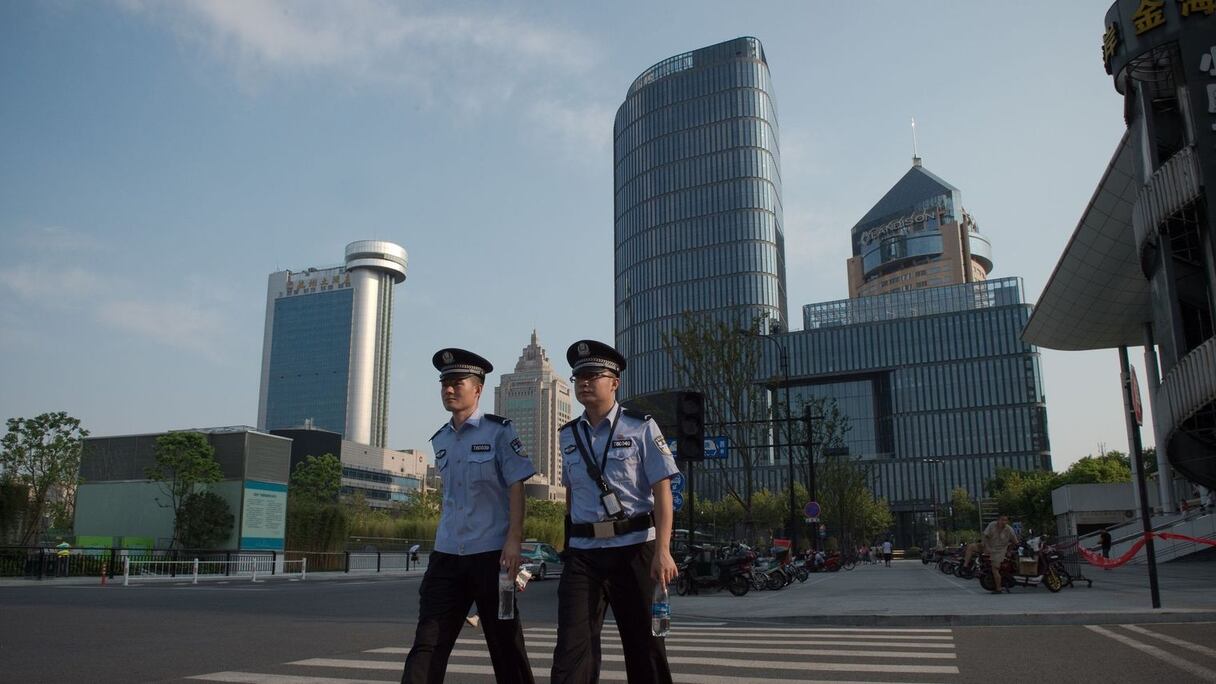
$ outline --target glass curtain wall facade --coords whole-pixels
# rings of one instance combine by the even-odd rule
[[[1044,390],[1037,348],[1019,339],[1032,307],[1022,300],[1022,283],[1017,277],[804,306],[804,330],[778,337],[790,355],[791,401],[796,410],[811,397],[832,398],[850,423],[844,441],[850,458],[861,458],[870,469],[870,486],[875,496],[887,498],[895,515],[898,544],[921,543],[936,504],[948,502],[952,489],[964,488],[974,500],[984,496],[983,486],[1001,468],[1030,470],[1051,469]],[[778,491],[786,489],[787,466],[780,460],[759,470],[756,487]],[[775,345],[765,345],[763,369],[769,378],[781,373]],[[798,477],[806,484],[805,450],[799,449]],[[699,486],[711,500],[722,494],[709,482]]]
[[[786,329],[786,289],[777,121],[769,72],[761,44],[756,38],[740,38],[672,57],[646,70],[635,80],[617,113],[614,128],[615,240],[615,345],[630,361],[618,396],[626,400],[679,388],[663,345],[663,335],[679,328],[684,311],[699,312],[724,320],[747,321],[763,316],[779,322]]]

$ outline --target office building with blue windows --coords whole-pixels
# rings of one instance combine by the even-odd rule
[[[347,245],[344,266],[273,272],[269,277],[257,427],[264,431],[307,426],[332,431],[352,442],[382,447],[386,444],[390,349],[394,286],[406,280],[406,252],[400,245],[383,241],[358,241]]]
[[[616,115],[614,127],[615,295],[615,345],[630,361],[618,396],[625,401],[679,389],[662,337],[681,327],[683,312],[702,313],[721,320],[749,320],[766,317],[787,329],[786,281],[777,118],[769,70],[760,40],[744,37],[681,54],[656,63],[635,79]]]
[[[888,500],[895,518],[895,540],[902,545],[931,543],[937,517],[957,487],[976,499],[986,497],[985,485],[1000,469],[1051,470],[1045,397],[1038,349],[1020,338],[1031,313],[1019,277],[986,279],[993,264],[988,240],[980,235],[975,220],[963,210],[959,190],[928,171],[914,158],[913,167],[851,231],[854,251],[847,264],[852,298],[803,306],[803,330],[770,336],[777,344],[764,344],[760,377],[767,383],[774,378],[775,400],[784,401],[785,376],[789,379],[790,402],[795,409],[813,399],[831,399],[848,421],[843,448],[836,446],[826,457],[821,444],[814,458],[858,458],[869,474],[871,492]],[[773,463],[757,468],[755,488],[784,492],[790,475],[783,450],[776,449]],[[804,449],[797,449],[795,477],[810,485]],[[723,482],[699,485],[710,499],[723,494]],[[738,467],[728,467],[724,475],[737,481],[743,476]],[[782,351],[787,355],[789,368],[782,368]]]

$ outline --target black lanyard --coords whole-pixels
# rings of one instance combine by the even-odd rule
[[[572,428],[576,446],[582,455],[589,475],[601,491],[606,494],[613,491],[606,482],[603,476],[601,468],[597,466],[592,449],[594,442],[590,442],[591,436],[589,431],[588,436],[589,443],[584,445],[581,434],[581,421]],[[603,461],[606,467],[607,453],[611,446],[611,442],[622,410],[618,409],[617,413],[612,422],[609,434],[605,445]]]
[[[606,439],[602,457],[598,463],[601,472],[606,469],[607,457],[620,416],[621,411],[619,408],[611,423],[610,430]],[[579,427],[584,427],[587,431],[587,451],[593,451],[593,445],[592,432],[589,423],[583,426],[581,420]],[[583,446],[581,440],[575,440],[582,452]],[[594,457],[593,453],[589,455],[584,452],[584,457]]]

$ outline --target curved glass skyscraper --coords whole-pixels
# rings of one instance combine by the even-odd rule
[[[747,36],[672,57],[647,69],[634,81],[616,116],[614,127],[616,346],[630,361],[621,387],[622,400],[676,389],[676,380],[663,347],[662,334],[678,328],[684,311],[702,312],[719,318],[746,321],[761,315],[777,321],[785,330],[787,307],[777,121],[769,71],[760,41]]]

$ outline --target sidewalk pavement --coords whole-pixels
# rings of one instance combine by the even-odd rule
[[[940,573],[935,565],[901,559],[888,568],[881,565],[862,565],[851,571],[812,574],[806,583],[797,583],[778,591],[752,591],[740,598],[725,591],[695,596],[670,596],[676,620],[745,622],[848,626],[948,626],[1154,623],[1167,622],[1216,622],[1216,561],[1177,561],[1158,566],[1162,609],[1152,609],[1146,565],[1130,565],[1108,571],[1085,565],[1084,575],[1094,581],[1091,588],[1082,579],[1054,594],[1042,586],[1017,587],[999,596],[984,591],[975,580],[963,580]],[[405,572],[377,573],[365,571],[308,573],[307,582],[375,579],[392,580],[422,575],[422,569]],[[101,579],[76,577],[38,580],[0,578],[0,587],[97,585]],[[249,577],[227,577],[229,583],[249,582]],[[270,582],[287,581],[288,577],[265,577]],[[110,581],[110,585],[122,583],[121,575]],[[142,580],[140,586],[165,582]],[[216,580],[200,578],[200,584]]]
[[[1128,566],[1108,571],[1086,565],[1083,574],[1094,581],[1091,588],[1082,580],[1053,594],[1045,586],[1018,587],[998,596],[983,590],[977,580],[964,580],[939,572],[934,564],[923,564],[918,560],[900,560],[887,567],[880,565],[859,565],[855,570],[812,574],[805,584],[794,584],[778,591],[753,591],[739,598],[724,592],[694,596],[671,596],[673,615],[679,619],[710,620],[720,619],[852,626],[1076,624],[1097,624],[1216,621],[1216,562],[1172,562],[1158,567],[1162,609],[1153,609],[1146,566]]]

